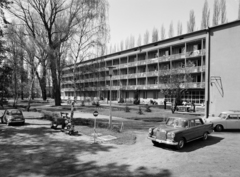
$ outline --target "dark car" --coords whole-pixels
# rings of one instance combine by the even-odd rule
[[[172,145],[176,146],[177,149],[181,149],[184,147],[185,143],[198,139],[202,138],[203,140],[207,139],[209,134],[213,132],[213,124],[208,123],[204,123],[204,121],[200,118],[194,117],[196,118],[187,118],[175,117],[171,117],[167,119],[167,121],[157,127],[150,128],[149,131],[148,139],[152,140],[153,144],[156,145],[160,143]]]
[[[0,105],[4,104],[8,104],[8,102],[7,98],[0,98]]]
[[[17,123],[20,124],[24,125],[25,123],[25,121],[22,111],[18,109],[9,109],[5,110],[5,111],[1,119],[2,123],[6,123],[8,125]]]

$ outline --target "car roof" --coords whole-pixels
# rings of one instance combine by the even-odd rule
[[[179,119],[190,120],[198,118],[202,119],[200,118],[202,117],[189,117],[191,118],[187,117],[182,117],[178,116],[180,117],[168,117],[170,118]]]
[[[240,114],[240,111],[235,111],[229,110],[231,111],[224,111],[220,113],[227,114]]]

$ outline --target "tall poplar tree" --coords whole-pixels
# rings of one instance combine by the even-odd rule
[[[220,20],[221,24],[223,24],[227,22],[227,18],[226,15],[227,17],[226,4],[226,0],[221,0],[220,3]]]
[[[208,1],[206,0],[205,1],[202,12],[202,18],[201,25],[201,29],[205,29],[209,27],[210,25],[209,21],[210,17],[210,10],[208,6]]]
[[[170,38],[174,36],[173,22],[171,22],[169,28],[168,37]]]
[[[220,14],[220,5],[219,0],[214,0],[213,14],[212,25],[215,26],[219,24]]]
[[[177,35],[182,35],[182,24],[179,20],[177,28]]]
[[[191,10],[189,16],[189,21],[187,23],[187,29],[188,33],[195,31],[195,25],[196,25],[194,12],[195,11]]]
[[[161,30],[161,40],[164,40],[166,38],[165,29],[164,25],[162,23]]]

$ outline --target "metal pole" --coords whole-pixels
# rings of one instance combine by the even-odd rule
[[[110,75],[110,113],[109,124],[109,128],[113,127],[112,126],[112,103],[111,105],[112,101],[112,92],[111,94],[112,90],[112,75]]]

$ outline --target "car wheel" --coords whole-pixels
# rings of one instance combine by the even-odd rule
[[[185,144],[185,140],[183,138],[179,140],[177,146],[175,147],[179,150],[183,148]]]
[[[221,132],[223,130],[223,126],[221,125],[217,125],[215,128],[215,129],[217,132]]]
[[[154,141],[152,141],[153,145],[156,146],[159,144],[158,142]]]
[[[207,140],[208,138],[208,133],[206,131],[203,135],[203,140]]]

